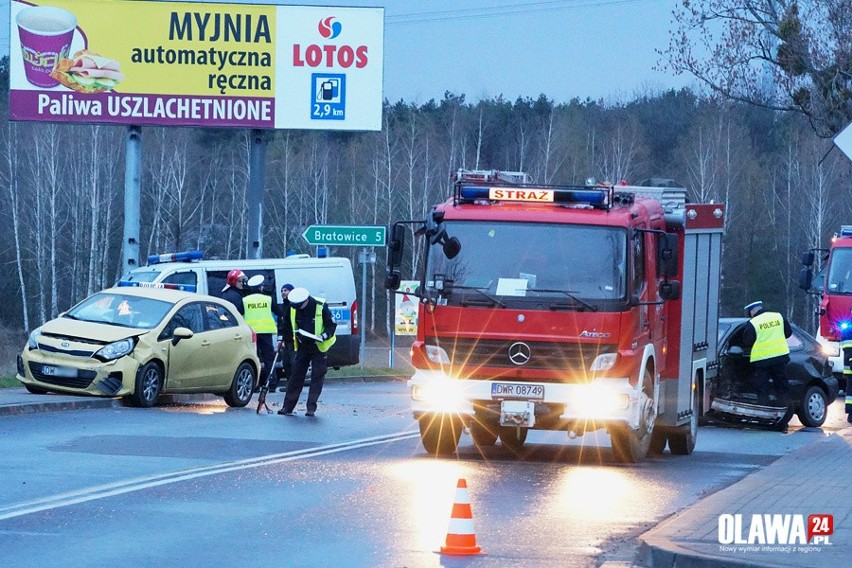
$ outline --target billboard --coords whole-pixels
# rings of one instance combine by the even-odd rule
[[[402,292],[395,295],[395,320],[394,333],[397,335],[417,335],[418,313],[418,307],[419,299],[415,294],[421,282],[414,280],[406,280],[401,282],[398,292]]]
[[[140,125],[352,130],[381,130],[384,8],[361,8],[139,1],[67,0],[30,1],[12,0],[10,24],[10,116],[12,120]]]

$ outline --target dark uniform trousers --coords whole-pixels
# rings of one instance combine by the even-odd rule
[[[321,352],[314,346],[301,345],[294,353],[292,373],[288,380],[286,393],[282,408],[286,412],[292,412],[298,402],[306,377],[308,367],[311,366],[311,381],[306,406],[307,412],[316,412],[318,400],[322,390],[327,367],[327,358],[326,353]]]

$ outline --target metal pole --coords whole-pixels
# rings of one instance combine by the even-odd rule
[[[262,255],[262,206],[264,194],[266,149],[267,143],[265,132],[260,129],[251,129],[249,185],[247,195],[248,215],[247,250],[246,254],[248,259],[259,259]]]
[[[140,203],[141,187],[141,176],[140,178],[142,145],[141,138],[141,126],[129,126],[126,135],[125,191],[124,202],[124,234],[122,251],[123,261],[122,276],[139,266]]]
[[[364,368],[365,364],[366,344],[366,302],[367,294],[366,290],[367,276],[367,255],[365,251],[363,251],[359,254],[362,266],[362,304],[360,316],[361,335],[360,340],[360,368]]]

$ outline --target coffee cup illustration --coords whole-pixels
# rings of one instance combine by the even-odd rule
[[[32,84],[38,87],[48,88],[56,86],[60,83],[50,76],[60,59],[68,57],[77,20],[73,13],[61,8],[49,6],[30,6],[21,10],[16,17],[26,78]]]

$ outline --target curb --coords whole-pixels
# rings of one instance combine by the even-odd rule
[[[93,399],[82,399],[78,401],[47,401],[39,403],[31,403],[0,405],[0,416],[35,413],[51,411],[109,408],[123,406],[122,400],[117,398],[97,398]]]
[[[0,404],[0,416],[19,415],[53,411],[78,410],[123,407],[128,406],[122,398],[105,398],[81,396],[77,400],[73,399],[75,395],[32,395],[36,397],[46,397],[43,402],[28,402]],[[352,383],[356,382],[371,383],[403,382],[408,380],[408,376],[398,375],[361,375],[357,376],[326,377],[326,383]],[[222,399],[218,395],[199,393],[201,394],[183,394],[163,395],[160,399],[159,404],[195,404],[208,402]],[[56,401],[51,401],[50,396],[61,396],[66,400]],[[311,384],[309,376],[304,386]]]

